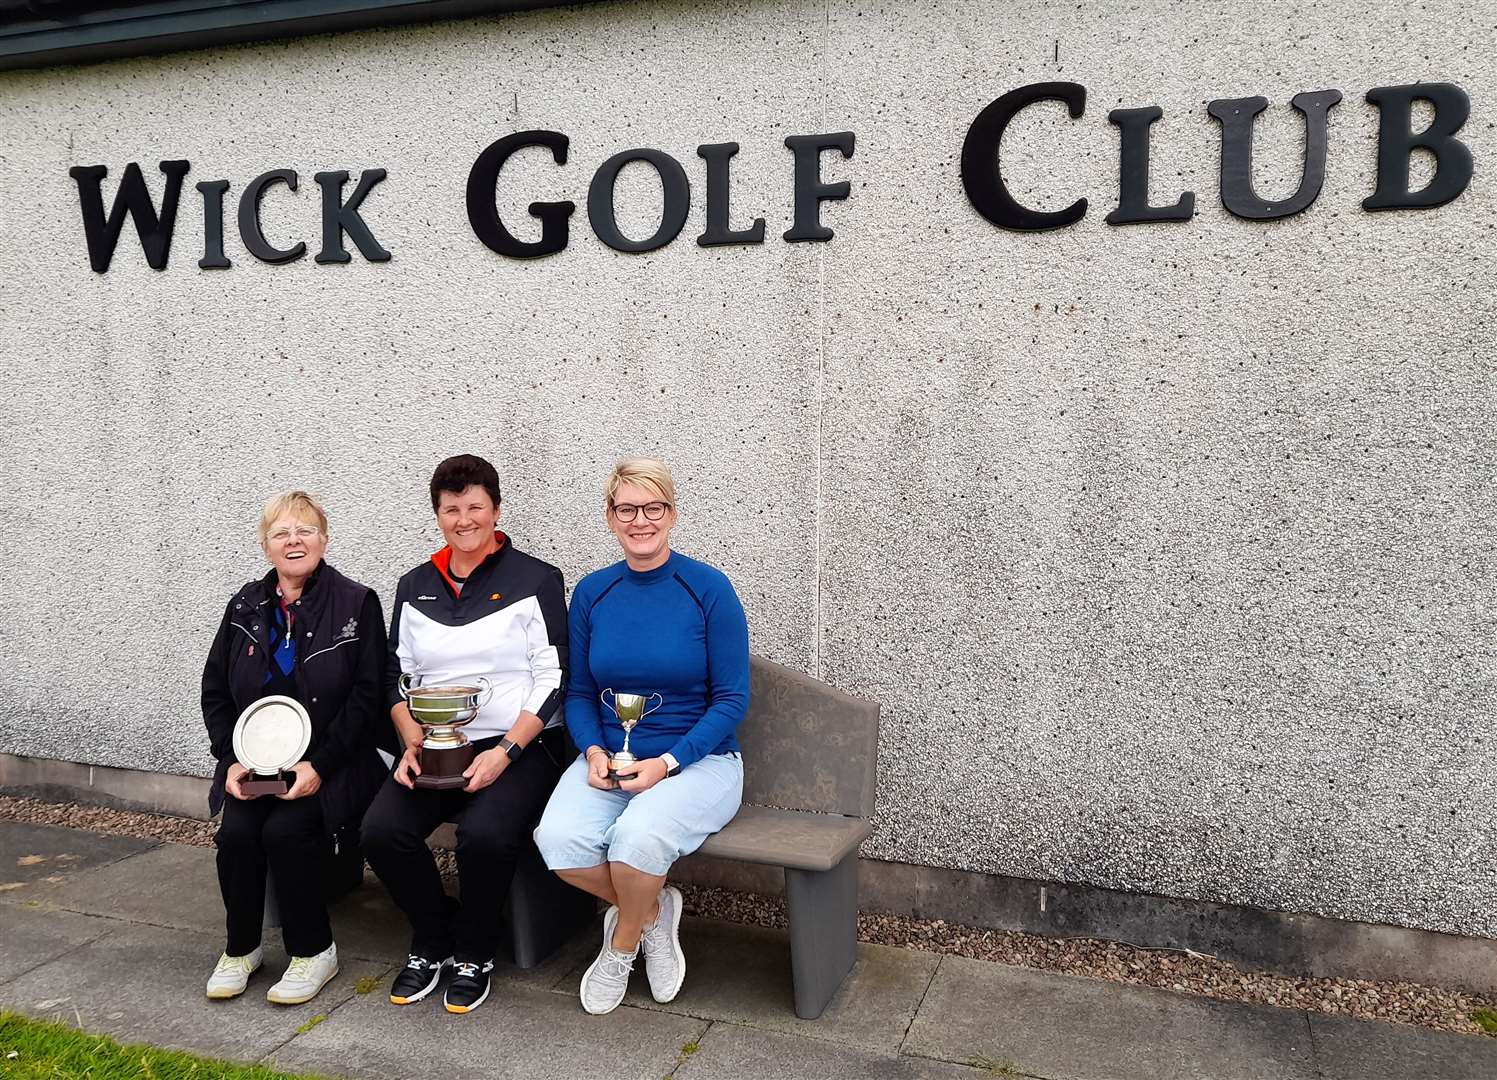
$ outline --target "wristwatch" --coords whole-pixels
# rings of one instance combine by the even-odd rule
[[[507,754],[511,761],[517,759],[524,750],[524,746],[507,737],[502,738],[498,746]]]
[[[667,777],[673,777],[679,775],[682,770],[682,767],[672,754],[668,753],[661,754],[661,760],[668,766]]]

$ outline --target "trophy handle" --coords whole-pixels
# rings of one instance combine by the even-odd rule
[[[615,693],[611,687],[601,691],[599,697],[602,704],[606,707],[617,717],[617,709],[614,703],[609,700],[610,696],[616,697]]]
[[[649,715],[663,706],[663,695],[657,692],[651,694],[647,700],[656,700],[654,705],[647,705],[642,714],[641,719]]]
[[[410,695],[409,690],[419,682],[419,676],[412,676],[411,674],[402,672],[397,681],[398,688],[403,698],[409,700]]]
[[[476,704],[477,708],[481,709],[491,699],[493,692],[493,687],[490,681],[484,677],[476,677],[474,681],[482,686],[482,692]]]

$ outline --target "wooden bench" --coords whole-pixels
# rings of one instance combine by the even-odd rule
[[[796,671],[755,656],[751,658],[751,701],[748,715],[737,731],[745,763],[744,805],[731,823],[706,841],[700,850],[705,856],[783,867],[789,920],[795,1012],[803,1019],[820,1017],[856,959],[858,848],[870,833],[875,800],[879,705],[844,693]]]

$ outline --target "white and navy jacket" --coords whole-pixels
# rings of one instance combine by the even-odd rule
[[[400,578],[394,600],[385,683],[387,704],[392,707],[403,699],[397,683],[402,672],[418,678],[420,685],[471,684],[481,676],[493,685],[493,693],[464,732],[473,741],[506,733],[523,709],[539,716],[548,727],[560,725],[567,674],[567,624],[563,576],[558,568],[515,549],[503,532],[495,532],[499,547],[460,583],[450,575],[451,547],[446,547]]]

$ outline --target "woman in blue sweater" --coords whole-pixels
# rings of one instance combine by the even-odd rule
[[[611,1012],[623,998],[635,960],[642,951],[652,995],[661,1003],[672,1001],[684,980],[685,962],[678,936],[682,902],[680,891],[665,884],[669,867],[734,818],[742,799],[743,765],[734,734],[750,699],[746,616],[731,584],[719,570],[670,550],[669,534],[677,519],[673,483],[666,465],[653,459],[623,459],[606,483],[605,518],[623,550],[625,559],[580,580],[573,594],[567,623],[572,658],[566,703],[566,723],[582,754],[561,777],[534,836],[547,865],[565,880],[609,902],[600,952],[581,980],[582,1007],[594,1014]],[[629,734],[629,751],[640,760],[616,781],[609,778],[609,757],[624,747],[624,729],[599,698],[612,702],[611,693],[645,695],[655,707]]]

